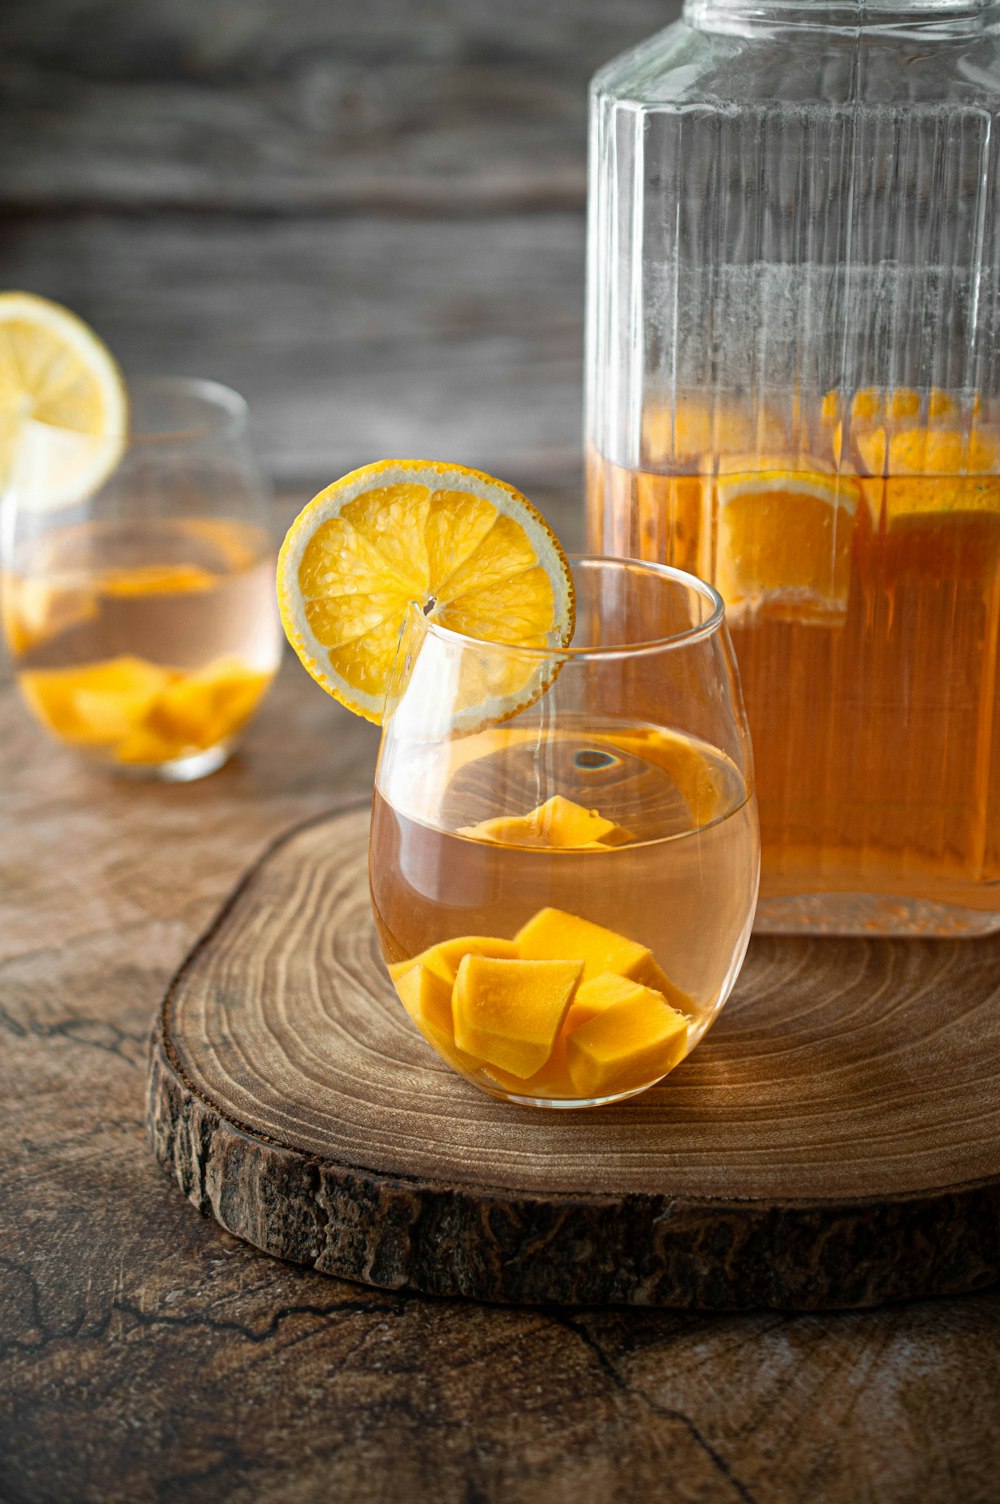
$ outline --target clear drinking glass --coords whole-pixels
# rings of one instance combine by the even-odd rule
[[[1000,7],[992,0],[686,0],[682,20],[602,69],[592,87],[587,432],[591,547],[686,567],[712,582],[725,598],[757,759],[763,858],[759,927],[784,930],[974,935],[1000,928],[1000,215]]]
[[[273,591],[275,547],[269,529],[268,492],[247,443],[247,405],[237,393],[215,382],[181,378],[139,380],[130,387],[130,433],[99,440],[30,422],[2,495],[2,622],[22,695],[46,730],[87,757],[120,773],[187,781],[222,765],[266,691],[279,662],[281,638]]]
[[[744,957],[758,888],[759,846],[751,751],[721,600],[712,588],[678,570],[622,560],[583,557],[573,561],[578,620],[572,648],[529,650],[471,639],[439,626],[414,604],[408,613],[387,698],[371,828],[370,881],[379,942],[401,1000],[421,1032],[451,1067],[494,1096],[542,1107],[594,1106],[638,1093],[665,1075],[695,1046],[725,1003]]]

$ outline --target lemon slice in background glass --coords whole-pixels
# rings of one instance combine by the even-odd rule
[[[357,470],[320,492],[292,524],[279,555],[277,586],[281,617],[287,635],[307,670],[328,692],[354,712],[379,725],[401,630],[411,603],[416,603],[432,621],[466,636],[527,649],[563,648],[569,643],[574,627],[574,592],[567,556],[541,514],[517,490],[474,469],[425,461],[389,459]],[[490,719],[511,712],[525,677],[522,667],[506,684],[487,672],[471,697]]]
[[[58,304],[26,292],[4,292],[0,294],[0,488],[15,492],[19,507],[45,509],[67,505],[85,498],[99,487],[119,462],[125,440],[128,412],[126,390],[120,370],[106,346],[82,320]]]

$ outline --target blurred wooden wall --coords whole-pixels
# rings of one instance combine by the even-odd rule
[[[0,285],[28,288],[69,304],[95,326],[118,353],[127,371],[207,374],[237,386],[253,403],[256,440],[280,491],[302,495],[351,466],[389,453],[458,459],[495,470],[532,491],[576,492],[579,482],[587,79],[598,64],[674,19],[678,0],[90,0],[2,0],[0,7]]]

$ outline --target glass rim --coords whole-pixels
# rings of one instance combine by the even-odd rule
[[[788,28],[796,32],[827,33],[919,39],[960,39],[985,36],[996,31],[1000,22],[999,0],[683,0],[683,20],[702,30],[750,35],[762,28]]]
[[[146,425],[137,431],[128,421],[124,430],[100,435],[101,440],[120,441],[125,447],[177,443],[224,436],[242,428],[250,411],[246,399],[235,389],[213,378],[190,376],[149,375],[130,378],[124,382],[127,401],[126,418],[130,420],[133,408],[132,395],[183,396],[200,404],[204,414],[202,421],[183,424]],[[82,431],[67,425],[31,419],[40,426],[58,432],[79,435]]]
[[[632,642],[575,647],[571,644],[563,647],[531,647],[499,642],[462,633],[435,620],[418,601],[410,600],[407,613],[411,620],[417,616],[423,629],[441,640],[462,647],[491,650],[541,662],[559,659],[568,662],[599,658],[606,659],[633,657],[686,647],[715,635],[725,625],[725,602],[714,586],[695,575],[670,565],[620,556],[570,552],[566,557],[570,565],[607,565],[641,571],[674,585],[681,585],[697,594],[711,606],[710,612],[704,621],[666,636]]]

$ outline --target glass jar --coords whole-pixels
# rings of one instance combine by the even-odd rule
[[[763,845],[760,929],[973,935],[1000,929],[1000,239],[996,128],[1000,97],[1000,6],[980,0],[843,0],[687,0],[682,20],[602,70],[593,82],[589,240],[587,449],[590,546],[604,553],[656,560],[701,574],[725,597],[755,745]]]

